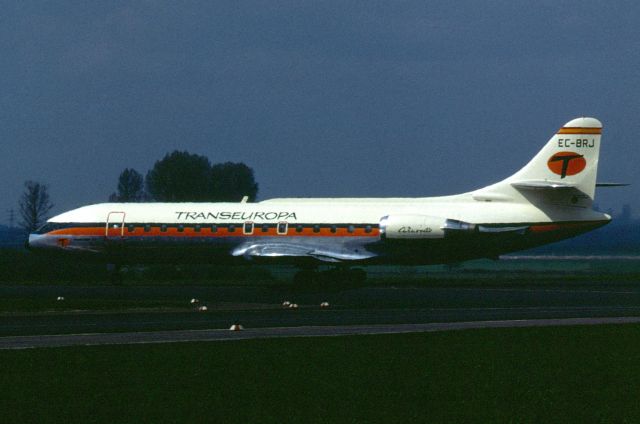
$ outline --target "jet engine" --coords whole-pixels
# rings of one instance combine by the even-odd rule
[[[390,239],[435,239],[444,238],[445,232],[446,219],[442,218],[423,215],[389,215],[382,218],[380,222],[380,230],[383,237]]]
[[[392,215],[384,216],[380,221],[380,230],[383,238],[394,239],[437,239],[444,238],[447,234],[452,235],[455,233],[475,233],[482,229],[477,225],[461,221],[431,216],[407,214],[408,215]]]

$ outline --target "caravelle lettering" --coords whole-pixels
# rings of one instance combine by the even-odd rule
[[[433,228],[427,227],[423,229],[415,229],[410,226],[403,226],[398,229],[398,233],[430,233],[434,230],[431,229]]]

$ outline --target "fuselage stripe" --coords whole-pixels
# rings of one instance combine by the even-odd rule
[[[380,233],[378,224],[337,224],[333,225],[303,224],[291,224],[287,226],[286,231],[279,231],[277,224],[254,224],[250,230],[239,224],[200,225],[194,224],[152,224],[124,224],[124,232],[121,227],[109,227],[109,236],[140,237],[249,237],[272,236],[337,237],[377,237]],[[67,227],[55,229],[45,233],[50,235],[71,236],[81,236],[102,237],[106,235],[106,224],[97,223],[88,227],[71,224]]]
[[[183,237],[188,238],[209,237],[259,237],[264,236],[275,237],[379,237],[381,232],[378,224],[289,224],[285,231],[276,224],[253,224],[250,229],[241,224],[156,224],[131,223],[124,225],[124,230],[121,226],[109,228],[109,235],[113,237]],[[106,223],[56,223],[52,230],[40,233],[44,235],[65,236],[96,237],[106,237]],[[505,226],[527,226],[530,233],[541,233],[590,226],[598,222],[588,221],[575,221],[571,222],[541,223],[517,223],[492,225],[488,224],[483,225],[499,228]]]

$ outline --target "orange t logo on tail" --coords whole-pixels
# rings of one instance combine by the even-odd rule
[[[583,156],[574,152],[560,152],[555,154],[549,159],[547,164],[549,169],[554,173],[561,176],[561,178],[578,174],[584,170],[586,166],[586,161]]]

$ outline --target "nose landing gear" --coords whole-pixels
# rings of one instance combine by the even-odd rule
[[[309,284],[314,283],[325,284],[338,283],[336,284],[355,285],[361,284],[366,281],[367,275],[365,271],[361,268],[338,267],[323,271],[319,271],[316,269],[304,269],[297,272],[294,277],[294,284]]]
[[[124,277],[122,269],[122,265],[118,263],[110,263],[106,265],[107,271],[109,278],[109,282],[114,285],[122,285],[124,281]]]

